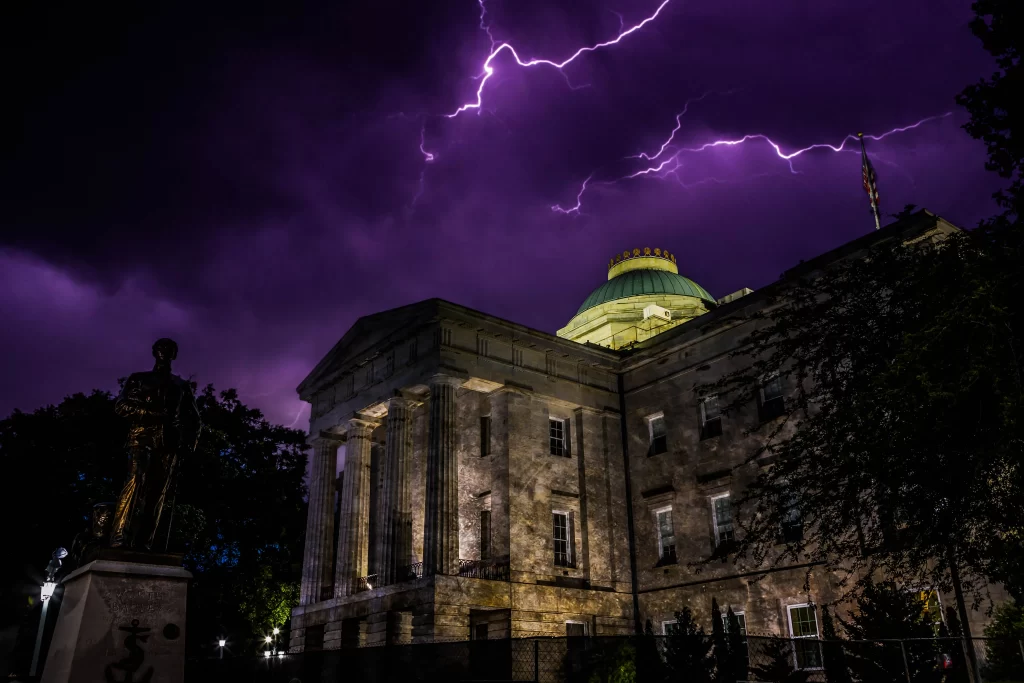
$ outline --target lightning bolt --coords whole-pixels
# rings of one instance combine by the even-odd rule
[[[524,60],[509,42],[496,42],[485,21],[486,15],[485,0],[478,0],[481,10],[481,27],[491,39],[491,51],[483,63],[481,72],[477,77],[479,81],[475,99],[462,105],[450,114],[445,114],[446,118],[454,118],[471,109],[479,110],[482,106],[483,93],[487,83],[494,74],[493,62],[503,52],[509,52],[520,67],[526,68],[544,65],[561,70],[582,55],[615,45],[653,21],[658,17],[671,0],[663,0],[653,13],[628,29],[622,30],[612,39],[592,45],[580,48],[561,62],[540,58]]]
[[[426,163],[432,163],[435,159],[435,154],[425,149],[426,142],[425,140],[426,130],[426,122],[421,127],[419,149]]]
[[[847,135],[837,144],[817,143],[789,152],[784,151],[781,145],[764,134],[748,134],[739,138],[714,140],[695,147],[675,147],[673,143],[676,135],[682,127],[681,120],[690,104],[704,99],[709,93],[687,101],[682,111],[675,118],[675,126],[665,141],[654,154],[639,153],[626,158],[652,162],[647,166],[611,180],[592,181],[596,172],[592,172],[582,184],[576,196],[576,203],[566,208],[560,205],[551,206],[552,211],[568,215],[580,215],[584,197],[588,188],[598,184],[607,185],[648,176],[662,179],[671,174],[679,181],[677,173],[684,165],[680,158],[685,154],[696,154],[720,147],[734,147],[757,141],[767,144],[779,159],[785,161],[791,173],[800,174],[793,166],[793,160],[806,153],[816,150],[828,150],[835,153],[858,151],[847,147],[848,143],[857,143],[856,135]],[[894,128],[879,135],[866,134],[864,138],[880,141],[890,136],[916,129],[926,123],[951,116],[952,112],[926,117],[910,125]]]

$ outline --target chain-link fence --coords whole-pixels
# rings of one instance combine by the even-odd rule
[[[1024,682],[1024,643],[1017,641],[938,639],[860,641],[747,637],[668,636],[538,638],[466,641],[347,649],[265,657],[191,661],[185,678],[189,683],[233,681],[259,683],[319,683],[409,681],[532,681],[540,683],[969,683],[968,647],[974,647],[980,658],[989,657],[982,665],[982,683]]]

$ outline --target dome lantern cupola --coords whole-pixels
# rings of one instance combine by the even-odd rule
[[[591,292],[568,325],[557,332],[558,336],[583,343],[589,342],[615,349],[626,347],[654,336],[688,320],[703,314],[715,306],[715,300],[708,292],[691,280],[679,274],[675,255],[659,248],[635,248],[615,255],[608,262],[608,281]],[[651,311],[660,311],[656,316]]]

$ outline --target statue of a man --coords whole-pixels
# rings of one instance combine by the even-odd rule
[[[152,352],[156,360],[153,371],[133,373],[125,383],[115,405],[116,414],[132,419],[126,446],[132,458],[130,474],[120,496],[114,516],[111,532],[111,546],[148,551],[153,545],[165,499],[179,458],[194,452],[202,425],[190,383],[171,373],[171,363],[177,356],[177,343],[165,338],[154,343]]]

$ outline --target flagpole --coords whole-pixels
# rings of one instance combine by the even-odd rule
[[[870,185],[866,184],[865,188],[868,192],[874,218],[876,230],[880,230],[880,220],[878,206],[877,190],[872,181]],[[857,135],[861,145],[864,164],[868,164],[864,135],[862,132],[858,132]]]

